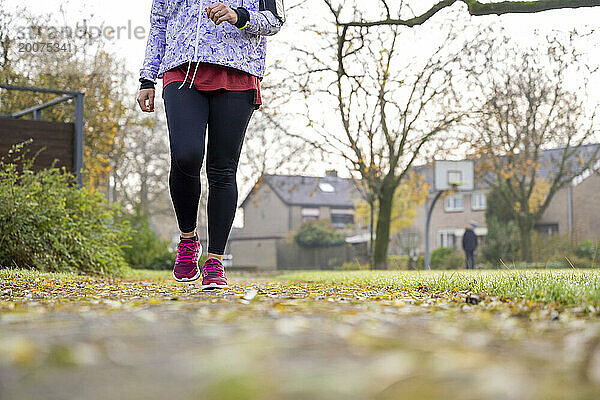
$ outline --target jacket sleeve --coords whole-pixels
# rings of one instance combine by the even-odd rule
[[[259,0],[259,11],[255,11],[245,9],[249,19],[248,24],[245,29],[249,33],[258,35],[269,36],[278,33],[285,21],[285,13],[283,4],[283,0]]]
[[[150,26],[143,65],[140,71],[140,77],[156,83],[159,67],[165,52],[166,36],[166,26],[167,22],[166,11],[166,0],[153,0],[152,3],[150,17]]]

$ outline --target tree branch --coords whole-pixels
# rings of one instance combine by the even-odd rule
[[[506,1],[494,3],[484,3],[473,0],[459,0],[467,5],[468,13],[473,16],[498,15],[517,13],[536,13],[555,9],[593,7],[600,6],[600,0],[548,0],[526,1]],[[423,24],[440,11],[453,5],[457,0],[443,0],[433,6],[423,14],[407,19],[396,19],[388,17],[384,19],[376,21],[355,21],[344,23],[340,22],[339,25],[347,27],[350,26],[358,26],[365,27],[385,25],[401,25],[411,27]]]
[[[476,1],[462,0],[467,6],[470,14],[474,16],[492,15],[493,14],[499,15],[513,13],[534,13],[556,9],[591,7],[600,6],[600,0],[549,0],[527,1],[506,1],[494,3],[483,3]]]
[[[458,0],[443,0],[432,7],[427,11],[421,15],[406,20],[400,19],[387,18],[383,20],[378,21],[366,22],[356,21],[345,23],[340,23],[341,26],[361,26],[366,27],[382,25],[402,25],[412,27],[423,24],[432,17],[439,11],[454,4]]]

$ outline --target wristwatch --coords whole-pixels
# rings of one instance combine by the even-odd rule
[[[238,14],[238,19],[235,25],[238,29],[243,29],[247,27],[249,23],[250,17],[249,13],[247,9],[243,7],[237,7],[234,11]]]

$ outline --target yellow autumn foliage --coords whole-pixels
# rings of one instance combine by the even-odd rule
[[[111,166],[111,158],[119,138],[120,131],[128,123],[127,109],[134,106],[133,95],[135,91],[126,85],[128,73],[122,61],[103,49],[103,43],[99,42],[86,47],[86,51],[30,53],[20,53],[16,51],[16,46],[6,49],[6,67],[0,70],[0,80],[7,84],[84,92],[84,184],[88,187],[105,192],[107,188]],[[4,91],[0,105],[0,113],[10,113],[55,99],[60,95],[48,93],[35,93],[23,91]],[[44,120],[74,123],[74,102],[70,100],[43,110],[42,115]],[[51,25],[52,19],[47,16],[23,16],[30,25]],[[22,119],[32,119],[31,114]],[[83,45],[77,41],[74,46]]]
[[[429,189],[429,184],[424,181],[424,177],[415,174],[411,174],[399,185],[394,194],[391,219],[390,232],[390,236],[405,228],[413,224],[417,214],[417,208],[425,202]],[[355,216],[357,224],[363,227],[368,227],[370,219],[370,208],[368,202],[360,200],[355,203]],[[374,217],[374,227],[377,223],[377,216],[378,202],[376,199],[374,207],[375,212]]]
[[[543,179],[539,179],[535,184],[531,195],[528,201],[529,207],[529,213],[533,213],[537,212],[546,200],[551,187],[551,183]],[[520,202],[517,201],[515,204],[515,210],[518,214],[521,211]]]

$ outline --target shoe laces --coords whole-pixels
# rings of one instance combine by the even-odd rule
[[[190,241],[186,240],[185,241],[181,240],[177,247],[177,252],[176,263],[185,262],[193,262],[197,260],[198,246],[198,242],[191,240]]]
[[[203,272],[205,276],[214,275],[216,275],[223,278],[224,274],[223,267],[220,261],[216,259],[212,258],[209,258],[205,263],[203,268]]]

